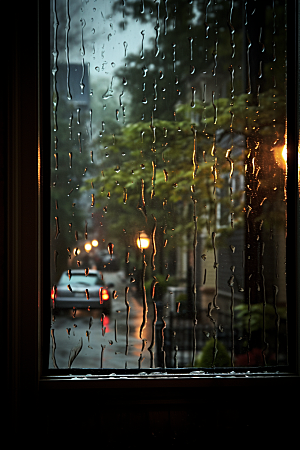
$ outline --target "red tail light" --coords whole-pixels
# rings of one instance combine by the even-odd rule
[[[102,299],[106,301],[107,300],[109,300],[109,294],[107,289],[102,289]]]
[[[57,289],[56,285],[53,285],[52,289],[51,290],[51,296],[52,304],[52,308],[55,309],[55,302],[57,295]]]
[[[55,284],[52,288],[51,293],[51,299],[54,301],[56,299],[57,295],[57,288]]]
[[[109,293],[107,289],[105,288],[100,288],[99,290],[99,294],[100,304],[102,304],[104,300],[105,301],[109,300]]]

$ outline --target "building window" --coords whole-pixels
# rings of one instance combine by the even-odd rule
[[[50,5],[50,77],[51,141],[49,146],[50,182],[50,292],[46,312],[50,317],[48,372],[94,369],[132,370],[197,368],[204,371],[217,368],[252,369],[258,367],[273,370],[288,366],[286,271],[287,200],[286,27],[285,3],[278,1],[253,2],[223,1],[162,2],[134,1],[70,2],[66,0],[51,0]]]

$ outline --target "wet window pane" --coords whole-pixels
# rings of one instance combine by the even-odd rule
[[[286,35],[284,2],[217,0],[165,1],[52,0],[50,4],[50,79],[51,138],[49,160],[51,169],[50,254],[51,263],[50,284],[51,330],[49,368],[137,369],[199,367],[250,367],[287,365],[286,282],[285,273],[286,235]]]

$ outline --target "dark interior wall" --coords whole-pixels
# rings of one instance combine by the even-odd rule
[[[38,69],[37,61],[38,49],[37,30],[38,24],[37,1],[8,5],[6,16],[9,20],[10,33],[2,27],[2,40],[5,51],[2,61],[1,75],[3,79],[2,85],[0,172],[0,247],[1,269],[0,273],[1,329],[2,352],[4,356],[2,373],[4,393],[8,401],[4,406],[6,417],[20,435],[33,437],[33,432],[40,430],[50,444],[61,439],[61,432],[67,444],[76,444],[79,435],[86,445],[119,443],[124,448],[133,448],[151,443],[164,444],[175,447],[179,445],[228,444],[238,445],[276,442],[279,437],[292,444],[298,435],[299,411],[299,379],[280,379],[263,384],[219,386],[211,383],[196,387],[187,381],[183,385],[135,386],[83,388],[75,384],[55,389],[45,389],[38,384],[38,329],[36,325],[39,312],[38,277],[38,220],[37,201],[38,189],[36,181],[38,148],[38,107],[39,101],[37,93]],[[42,96],[49,93],[42,90]]]
[[[37,59],[38,53],[37,24],[37,2],[23,2],[7,5],[5,16],[10,24],[10,29],[1,30],[1,38],[4,53],[2,58],[1,79],[2,92],[1,97],[1,145],[0,168],[1,172],[0,231],[0,247],[1,265],[0,278],[1,292],[0,296],[1,306],[1,338],[4,356],[2,376],[6,394],[4,398],[8,398],[7,410],[14,418],[21,403],[22,394],[26,393],[33,398],[37,387],[37,350],[38,346],[37,331],[38,298],[37,279],[38,270],[37,247],[37,164],[38,142],[38,82]]]
[[[151,444],[173,448],[211,446],[231,445],[235,446],[264,445],[286,445],[298,441],[297,428],[299,417],[292,400],[297,393],[297,386],[291,387],[287,383],[281,387],[273,385],[268,388],[256,387],[245,388],[237,386],[218,387],[211,385],[204,388],[161,388],[152,389],[146,388],[82,391],[58,390],[52,395],[48,392],[43,401],[43,421],[46,436],[62,430],[67,443],[71,433],[79,428],[86,438],[90,437],[92,442],[108,445],[119,445],[123,448],[136,448]]]

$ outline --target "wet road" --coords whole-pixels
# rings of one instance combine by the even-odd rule
[[[153,310],[152,303],[148,305],[147,320],[140,336],[140,332],[143,321],[143,305],[133,285],[129,284],[121,272],[106,272],[105,277],[105,283],[113,283],[114,287],[111,291],[116,290],[118,297],[112,300],[111,312],[103,318],[101,310],[77,310],[74,318],[71,310],[60,310],[52,319],[52,325],[51,329],[52,337],[50,344],[49,368],[57,367],[61,369],[68,368],[70,363],[72,368],[97,368],[124,369],[149,368],[151,363],[151,355],[148,349],[152,338],[152,332]],[[127,299],[130,307],[129,312],[125,299],[125,286],[129,287]]]

